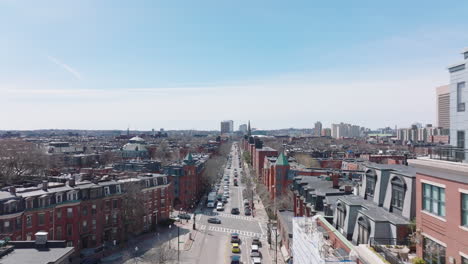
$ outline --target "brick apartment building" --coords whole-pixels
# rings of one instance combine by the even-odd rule
[[[468,164],[447,161],[430,159],[418,159],[416,160],[409,160],[410,165],[417,168],[416,181],[416,214],[418,239],[417,250],[418,256],[424,258],[428,264],[439,263],[459,263],[464,264],[468,263]]]
[[[39,187],[25,188],[16,188],[11,186],[8,191],[0,191],[0,238],[9,238],[16,241],[34,240],[36,232],[43,231],[48,232],[48,240],[65,240],[68,246],[73,246],[77,253],[84,249],[93,248],[111,249],[125,238],[122,231],[124,227],[123,214],[127,209],[122,206],[127,190],[134,188],[144,196],[143,217],[136,220],[140,232],[155,230],[157,223],[169,218],[172,195],[171,183],[168,176],[159,174],[146,174],[134,178],[94,181],[95,182],[85,181],[75,182],[73,177],[66,183],[48,182],[44,181]]]
[[[165,167],[164,172],[171,177],[171,182],[173,183],[174,197],[173,205],[175,209],[190,209],[201,196],[203,187],[202,177],[205,167],[205,163],[209,156],[202,154],[196,154],[188,153],[182,162],[178,162]]]

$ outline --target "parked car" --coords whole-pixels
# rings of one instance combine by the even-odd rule
[[[227,197],[223,197],[222,200],[222,202],[225,203],[223,204],[228,203],[228,201]]]
[[[243,205],[249,205],[250,203],[248,199],[244,199],[243,203],[245,204]]]
[[[208,223],[221,224],[221,220],[219,218],[211,217],[213,218],[208,218]]]
[[[251,254],[257,252],[255,253],[259,253],[259,246],[254,244],[252,244],[251,247]]]
[[[192,217],[188,214],[184,213],[180,214],[179,213],[178,218],[181,219],[190,220],[191,218]]]
[[[250,216],[251,214],[251,210],[249,208],[245,208],[244,210],[244,214],[247,216]]]
[[[217,207],[216,208],[217,211],[224,211],[224,207],[222,203],[218,203]]]
[[[237,208],[232,208],[231,210],[231,214],[237,215],[240,214],[240,210]]]
[[[240,243],[240,241],[239,234],[237,233],[232,233],[231,236],[231,243]]]

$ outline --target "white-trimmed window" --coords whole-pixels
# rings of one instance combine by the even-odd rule
[[[167,177],[163,177],[163,184],[165,184],[166,185],[168,181],[167,182]]]
[[[58,203],[62,203],[63,201],[63,193],[57,193],[56,196],[56,201],[57,205]]]
[[[67,193],[67,200],[70,201],[78,200],[78,195],[77,191],[71,191]]]
[[[116,193],[119,194],[121,193],[121,186],[120,185],[116,185]]]
[[[422,206],[423,210],[438,216],[445,217],[445,189],[441,187],[436,186],[425,183],[423,183],[423,204]]]
[[[147,189],[149,186],[150,188],[150,180],[147,180],[145,181]]]
[[[462,219],[461,220],[462,226],[468,226],[468,194],[462,193],[461,196],[461,215]]]

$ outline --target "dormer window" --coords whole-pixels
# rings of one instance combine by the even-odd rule
[[[30,197],[26,198],[26,209],[32,209],[33,207],[33,197]]]
[[[106,196],[110,195],[110,190],[109,186],[105,186],[107,187],[104,187],[104,195]]]
[[[373,197],[374,195],[376,185],[377,177],[373,171],[369,171],[371,172],[366,173],[366,192],[367,196]]]
[[[39,197],[39,207],[46,207],[50,205],[50,197],[47,195],[43,195]]]
[[[167,182],[167,177],[163,177],[163,182],[166,186]]]
[[[17,201],[13,200],[10,200],[4,203],[4,213],[11,213],[16,212],[17,208]]]
[[[63,193],[57,193],[56,196],[56,203],[58,204],[63,202]]]
[[[336,221],[337,227],[342,228],[344,227],[346,214],[346,208],[340,201],[337,206],[337,214]]]
[[[150,188],[150,180],[147,180],[145,181],[147,189],[149,186]]]
[[[392,188],[392,193],[391,202],[392,208],[395,208],[399,210],[402,210],[405,196],[405,185],[401,178],[399,177],[394,177],[391,182]]]
[[[78,200],[78,192],[76,191],[71,191],[67,193],[67,200],[71,201]]]
[[[116,185],[116,193],[119,194],[121,193],[121,186],[120,185]]]
[[[157,180],[157,178],[154,178],[153,181],[153,185],[156,186],[158,185]]]

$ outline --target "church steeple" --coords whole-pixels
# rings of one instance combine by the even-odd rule
[[[248,136],[251,136],[251,130],[250,119],[248,122]]]

